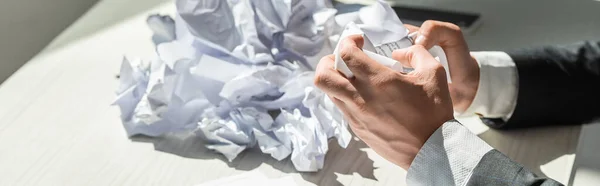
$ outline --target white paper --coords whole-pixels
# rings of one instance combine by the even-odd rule
[[[231,50],[242,42],[242,38],[236,28],[234,17],[231,9],[228,4],[228,1],[208,1],[186,0],[177,0],[176,5],[178,13],[188,24],[187,25],[191,34],[197,37],[218,45],[224,49]]]
[[[223,98],[219,96],[219,93],[225,84],[227,82],[233,79],[241,73],[251,70],[252,69],[248,66],[240,64],[236,64],[217,58],[205,54],[199,57],[197,64],[189,69],[191,74],[204,88],[202,89],[203,93],[210,102],[214,104],[217,104],[222,101]]]
[[[400,63],[390,58],[392,56],[384,56],[374,52],[378,51],[374,44],[370,41],[370,37],[365,34],[359,27],[359,26],[351,22],[346,27],[340,37],[340,41],[341,41],[347,37],[353,35],[362,35],[364,39],[363,50],[368,56],[383,65],[393,69],[397,71],[402,72],[403,68]],[[343,74],[348,78],[353,77],[353,73],[347,66],[343,60],[340,54],[341,50],[339,47],[342,42],[339,42],[334,52],[335,56],[335,64],[336,70],[340,71]],[[402,47],[407,47],[411,45],[406,45]]]
[[[292,162],[298,171],[316,171],[323,168],[324,162],[325,154],[328,149],[327,137],[324,131],[320,130],[320,125],[316,119],[302,116],[299,110],[297,109],[290,111],[282,110],[280,115],[276,118],[275,122],[284,129],[284,132],[279,134],[279,136],[284,135],[291,141],[292,151],[291,158]]]
[[[115,102],[121,109],[123,123],[129,136],[140,134],[154,136],[184,130],[193,131],[206,142],[206,147],[223,154],[230,162],[245,149],[256,146],[277,160],[290,157],[298,171],[316,171],[323,167],[328,138],[336,137],[341,146],[345,147],[349,142],[350,135],[346,126],[342,125],[341,117],[335,107],[324,108],[324,94],[313,87],[314,68],[319,58],[331,52],[333,48],[326,39],[340,29],[334,22],[335,11],[327,1],[302,0],[284,1],[242,0],[210,1],[177,0],[176,5],[178,13],[174,20],[166,16],[151,15],[147,21],[153,31],[159,59],[147,62],[139,60],[134,61],[124,60],[121,69],[121,84],[117,91],[118,97]]]
[[[171,17],[167,16],[156,15],[152,15],[147,18],[147,23],[149,27],[154,33],[155,34],[151,37],[155,45],[157,45],[161,43],[168,42],[172,41],[176,39],[175,27],[175,23],[173,19]]]
[[[314,69],[322,56],[333,53],[342,32],[348,23],[357,22],[353,31],[363,33],[371,39],[364,49],[374,58],[383,57],[377,61],[390,60],[381,46],[405,36],[401,22],[390,13],[387,4],[377,4],[355,13],[337,15],[328,0],[230,0],[214,1],[176,0],[177,14],[172,20],[169,16],[151,15],[147,21],[154,35],[158,60],[133,60],[123,59],[115,104],[120,107],[122,124],[129,136],[138,135],[156,136],[179,131],[193,132],[203,140],[206,147],[222,154],[228,161],[232,161],[247,148],[257,147],[277,160],[283,160],[289,157],[297,171],[313,172],[323,168],[328,147],[328,140],[334,138],[341,147],[347,147],[352,137],[340,111],[323,92],[313,85]],[[279,179],[271,182],[288,185],[290,179]],[[393,68],[398,63],[392,60],[388,65]],[[251,176],[262,182],[266,179]]]
[[[240,74],[226,83],[219,94],[221,97],[231,101],[235,104],[251,101],[254,98],[260,98],[270,96],[277,96],[281,94],[278,90],[278,88],[285,84],[292,76],[292,71],[282,66],[269,66],[259,70],[244,72]]]
[[[410,40],[415,39],[408,36],[408,31],[403,25],[392,8],[385,2],[381,0],[368,7],[361,9],[358,14],[360,25],[347,18],[343,21],[349,21],[345,26],[334,51],[335,56],[335,68],[350,79],[354,75],[341,58],[339,46],[342,40],[347,37],[353,35],[362,35],[365,41],[363,46],[363,50],[366,55],[383,65],[400,72],[409,72],[402,66],[400,62],[391,59],[393,50],[410,47],[414,43]],[[444,51],[438,46],[434,46],[429,51],[442,65],[445,68],[448,82],[451,82],[447,60]]]

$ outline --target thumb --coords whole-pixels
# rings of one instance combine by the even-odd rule
[[[437,66],[441,66],[437,60],[421,45],[413,45],[413,46],[406,48],[393,51],[392,58],[404,64],[408,64],[416,70],[414,71],[421,71],[428,70],[431,68],[437,68]]]

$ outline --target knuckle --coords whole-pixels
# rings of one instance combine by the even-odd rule
[[[438,21],[431,20],[427,20],[422,24],[421,28],[424,28],[421,30],[421,34],[428,35],[426,34],[430,34],[429,33],[439,29],[442,25],[442,22]]]
[[[462,37],[463,35],[461,28],[457,25],[450,23],[448,23],[447,27],[449,31],[453,34],[454,34],[455,37]]]
[[[368,110],[367,107],[365,100],[357,93],[353,94],[348,98],[351,101],[346,104],[351,104],[351,106],[355,108],[360,113],[364,113]]]
[[[343,93],[343,98],[353,103],[360,103],[362,99],[360,95],[349,82],[348,84],[340,85],[340,89],[342,89]]]
[[[456,32],[461,32],[461,28],[457,25],[452,23],[446,23],[446,27],[450,30]]]
[[[444,67],[440,64],[439,63],[435,63],[435,65],[433,65],[432,69],[435,73],[437,75],[445,75],[445,71]]]
[[[438,63],[433,63],[435,64],[433,68],[434,70],[438,71],[442,71],[443,72],[444,71],[444,67],[440,64]]]
[[[369,114],[370,112],[370,110],[367,104],[363,102],[355,102],[355,106],[357,111],[364,114]]]
[[[428,28],[433,24],[434,24],[435,21],[431,20],[427,20],[423,22],[421,26],[421,28]]]
[[[324,80],[324,79],[323,75],[321,75],[318,73],[317,73],[314,78],[313,80],[313,84],[314,84],[319,87],[320,86],[323,84]]]
[[[342,54],[342,58],[346,64],[350,69],[354,70],[354,73],[370,73],[371,67],[369,63],[364,59],[355,56],[358,52],[362,52],[360,48],[355,47],[351,47],[353,48],[348,48],[346,51],[347,53],[345,58]]]
[[[349,68],[353,69],[354,71],[354,73],[358,73],[369,76],[368,75],[372,74],[371,70],[369,69],[369,65],[362,61],[354,60],[356,61],[350,61],[352,62],[348,63]]]
[[[317,73],[314,78],[313,83],[319,88],[323,89],[325,87],[329,86],[330,83],[331,85],[331,79],[328,75],[321,73]]]
[[[328,55],[323,57],[319,60],[319,64],[323,65],[324,64],[333,60],[331,56],[332,55]]]
[[[351,46],[353,47],[343,47],[341,51],[340,52],[340,57],[345,61],[349,61],[353,59],[355,57],[353,56],[359,49],[357,47]]]
[[[422,28],[424,28],[422,31],[424,35],[428,35],[429,33],[436,32],[446,32],[443,30],[446,30],[454,34],[458,34],[462,35],[462,31],[460,27],[458,25],[448,22],[444,22],[431,20],[427,20],[422,24]]]
[[[347,85],[346,83],[343,87],[345,91],[346,92],[348,93],[350,98],[352,98],[353,101],[359,99],[360,97],[360,96],[357,92],[357,91],[352,84],[348,83]]]
[[[332,68],[334,65],[334,59],[336,59],[332,56],[325,56],[320,59],[315,70],[317,74],[321,73],[326,70]]]
[[[355,93],[356,94],[352,94],[350,99],[351,99],[354,104],[358,107],[360,108],[364,108],[365,102],[360,96],[359,94]]]

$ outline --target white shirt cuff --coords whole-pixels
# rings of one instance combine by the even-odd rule
[[[467,116],[475,114],[489,118],[501,118],[507,121],[514,111],[516,104],[518,89],[518,73],[514,62],[510,56],[503,52],[471,52],[471,54],[478,62],[480,69],[480,76],[479,85],[474,99],[470,106],[462,113],[455,113],[456,118],[457,117]]]
[[[408,185],[453,185],[462,186],[466,184],[470,178],[474,169],[479,163],[485,154],[493,148],[455,120],[452,120],[447,122],[435,131],[432,135],[426,142],[416,156],[408,170],[406,179]]]

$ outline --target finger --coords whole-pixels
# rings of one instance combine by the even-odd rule
[[[371,75],[376,74],[386,68],[374,60],[370,58],[362,51],[362,47],[364,43],[364,38],[360,35],[353,35],[347,37],[341,41],[341,45],[340,56],[341,58],[351,71],[355,74],[356,78],[367,78]]]
[[[411,33],[415,32],[419,30],[419,27],[412,25],[408,24],[404,24],[404,25],[409,31],[409,33]]]
[[[362,48],[364,44],[364,39],[362,35],[356,34],[357,35],[352,35],[348,36],[342,40],[341,48],[342,47],[356,47],[360,49],[362,49]]]
[[[404,59],[404,57],[402,56],[396,56],[399,55],[404,55],[405,52],[400,51],[398,51],[403,49],[401,49],[397,49],[399,50],[394,50],[392,53],[392,59],[394,59],[399,62],[405,68],[416,68],[414,67],[413,67],[409,60],[397,60],[400,59]]]
[[[473,68],[477,68],[476,64],[468,61],[476,61],[474,60],[466,60],[471,58],[468,46],[460,29],[458,26],[451,23],[436,21],[427,21],[419,28],[419,35],[415,41],[416,44],[425,46],[428,49],[435,45],[439,45],[444,51],[446,55],[449,69],[452,79],[463,77],[471,72]]]
[[[318,64],[315,73],[314,83],[318,88],[322,90],[326,93],[333,96],[343,100],[353,100],[357,95],[357,91],[349,81],[341,74],[336,70],[334,70],[335,63],[334,60],[335,59],[334,55],[329,55],[322,58]]]
[[[443,48],[448,47],[462,46],[466,46],[462,32],[458,26],[448,22],[432,21],[430,20],[423,23],[419,29],[417,38],[415,40],[415,44],[422,45],[428,49],[435,45],[439,45]]]
[[[392,58],[403,63],[408,63],[414,68],[416,72],[423,72],[431,70],[433,68],[443,68],[439,62],[421,45],[415,45],[410,47],[398,50],[395,50],[392,54]]]

